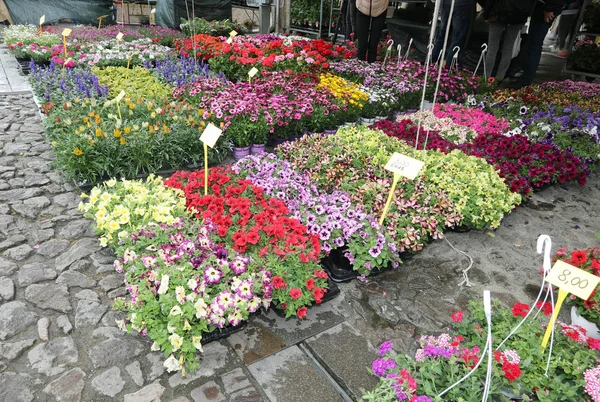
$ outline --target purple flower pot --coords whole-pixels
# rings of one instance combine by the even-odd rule
[[[250,153],[253,155],[263,153],[265,152],[265,144],[252,144],[250,148]]]
[[[333,135],[337,133],[337,129],[330,129],[328,130],[324,130],[323,133],[325,135]]]
[[[233,155],[236,160],[239,160],[249,155],[250,153],[250,147],[243,147],[241,148],[237,147],[233,147]]]

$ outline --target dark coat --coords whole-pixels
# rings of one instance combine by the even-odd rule
[[[484,20],[492,22],[498,22],[506,24],[524,24],[532,13],[535,5],[534,2],[537,0],[490,0],[485,4],[483,15]]]

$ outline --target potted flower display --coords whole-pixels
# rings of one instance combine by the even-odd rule
[[[255,132],[260,129],[259,125],[256,121],[252,121],[251,117],[247,115],[239,115],[232,118],[229,122],[229,126],[227,127],[225,132],[231,140],[233,144],[233,154],[235,159],[238,160],[250,154],[250,145],[252,144]]]
[[[256,122],[254,126],[254,130],[252,133],[252,143],[250,149],[250,153],[254,155],[255,154],[263,153],[268,139],[269,131],[265,118],[261,116]]]

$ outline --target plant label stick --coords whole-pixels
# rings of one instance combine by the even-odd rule
[[[40,18],[39,22],[40,32],[40,36],[42,35],[43,29],[42,27],[45,22],[45,15],[42,15]]]
[[[550,336],[551,331],[555,323],[561,307],[567,295],[570,293],[586,301],[600,282],[600,277],[586,272],[563,261],[557,261],[548,275],[547,281],[553,285],[559,287],[559,293],[557,303],[543,339],[542,344],[542,349],[545,348]]]
[[[117,46],[121,45],[120,44],[121,39],[122,40],[124,36],[123,33],[119,32],[116,36],[117,42]]]
[[[115,99],[116,102],[120,120],[122,120],[122,117],[120,109],[120,102],[123,98],[125,94],[125,92],[126,91],[122,90],[121,91],[117,96]]]
[[[417,177],[424,165],[424,162],[412,158],[395,152],[384,167],[387,170],[394,173],[394,179],[381,217],[379,221],[380,225],[384,223],[383,222],[393,199],[394,191],[401,176],[406,177],[412,180]]]
[[[127,65],[126,75],[125,78],[128,79],[129,69],[130,69],[131,55],[130,55],[127,60],[128,60]]]
[[[253,67],[248,73],[249,78],[249,82],[251,82],[251,79],[258,73],[258,69],[255,67]]]
[[[204,185],[205,195],[207,195],[208,183],[208,147],[213,148],[223,131],[210,123],[203,132],[200,138],[200,141],[203,142],[204,148]]]
[[[103,15],[97,18],[98,21],[99,19],[98,30],[101,28],[102,21],[103,19],[108,17],[110,15]]]
[[[62,33],[63,38],[64,52],[65,57],[68,55],[67,50],[67,37],[71,34],[72,30],[68,28],[65,28]]]

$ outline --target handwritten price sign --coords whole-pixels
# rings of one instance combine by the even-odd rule
[[[40,20],[39,25],[43,25],[45,22],[46,17],[47,16],[43,15],[40,18]]]
[[[388,162],[385,166],[385,169],[396,174],[406,177],[410,179],[415,179],[424,166],[424,162],[418,160],[399,153],[394,153]]]
[[[63,37],[67,37],[71,34],[72,30],[73,29],[66,28],[62,31],[62,35]]]
[[[253,67],[248,73],[249,77],[252,78],[258,73],[258,69],[255,67]]]
[[[123,39],[124,35],[124,34],[120,32],[116,35],[116,39],[119,41],[121,41]]]
[[[221,135],[222,134],[222,130],[218,128],[211,123],[207,125],[206,129],[203,132],[199,140],[211,148],[214,148],[214,146]]]
[[[600,281],[600,277],[584,271],[569,264],[563,261],[557,261],[553,267],[547,279],[548,282],[560,288],[560,289],[572,294],[584,300],[587,300]]]

